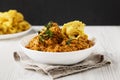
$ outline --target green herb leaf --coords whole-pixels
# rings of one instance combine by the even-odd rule
[[[48,24],[44,25],[48,30],[52,25],[53,21],[50,21]]]
[[[71,43],[72,39],[71,38],[67,40],[66,43],[68,45]]]
[[[49,37],[52,37],[53,36],[53,32],[49,30],[46,30],[45,34]]]
[[[43,42],[44,42],[44,39],[42,35],[39,35],[39,40]]]

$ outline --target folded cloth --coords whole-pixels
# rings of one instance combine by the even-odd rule
[[[34,71],[44,73],[48,75],[53,79],[59,78],[65,76],[76,73],[85,71],[95,68],[101,67],[105,65],[110,64],[111,62],[110,58],[109,58],[105,55],[93,53],[87,58],[81,62],[75,64],[69,65],[54,65],[42,64],[35,61],[34,61],[27,56],[22,52],[14,52],[13,56],[15,61],[19,63],[21,64],[19,65],[22,65],[25,69]]]

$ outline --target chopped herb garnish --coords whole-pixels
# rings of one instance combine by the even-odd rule
[[[40,31],[38,31],[38,34],[40,34],[39,37],[39,40],[43,42],[47,39],[52,37],[53,36],[53,32],[48,28],[52,27],[53,22],[51,21],[46,25],[44,26],[47,28],[41,35],[40,33],[42,32]]]
[[[68,45],[71,43],[72,39],[71,38],[67,40],[66,43]]]
[[[39,40],[43,42],[44,42],[44,39],[42,35],[39,35]]]
[[[53,35],[52,31],[48,30],[47,29],[45,33],[48,37],[52,37]]]
[[[44,26],[48,29],[52,26],[53,21],[50,21],[49,23]]]

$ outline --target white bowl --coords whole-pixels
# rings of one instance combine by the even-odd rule
[[[96,40],[94,40],[95,42],[94,46],[93,46],[90,48],[82,50],[75,51],[69,52],[47,52],[37,51],[26,48],[25,47],[33,37],[37,35],[38,34],[31,34],[33,35],[29,35],[25,37],[20,40],[20,46],[24,53],[32,59],[41,63],[50,64],[60,64],[67,65],[77,63],[83,60],[89,56],[95,48],[96,46]]]
[[[31,31],[32,28],[30,27],[29,29],[24,31],[12,34],[6,34],[0,35],[0,39],[9,39],[18,37],[26,34]]]

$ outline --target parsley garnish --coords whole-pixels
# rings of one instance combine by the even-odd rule
[[[48,29],[52,26],[53,22],[54,21],[50,21],[47,25],[44,26]]]
[[[67,40],[66,43],[67,45],[71,45],[70,44],[72,40],[71,38]]]
[[[44,40],[52,37],[53,36],[53,32],[48,28],[52,27],[53,22],[51,21],[46,25],[44,26],[47,28],[46,31],[45,31],[41,34],[40,35],[41,31],[38,31],[39,36],[39,40],[43,42],[44,42]]]
[[[43,42],[44,42],[44,37],[41,35],[39,35],[39,40]]]
[[[49,30],[46,30],[45,33],[50,39],[53,35],[53,32]]]

